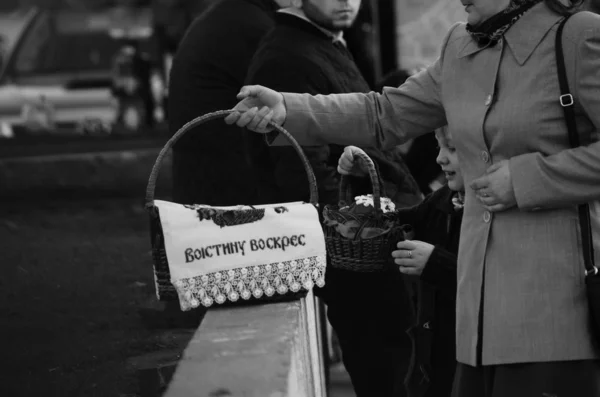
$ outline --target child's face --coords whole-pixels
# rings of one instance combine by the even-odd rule
[[[460,168],[457,152],[453,145],[450,137],[445,133],[436,131],[435,135],[439,148],[439,152],[436,161],[441,167],[448,182],[448,187],[454,191],[464,191],[464,183]]]

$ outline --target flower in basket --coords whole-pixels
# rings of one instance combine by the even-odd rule
[[[353,204],[342,207],[335,214],[330,212],[324,214],[324,223],[328,226],[334,226],[336,230],[340,235],[349,239],[355,239],[356,233],[360,232],[359,238],[364,239],[369,239],[377,237],[387,232],[395,226],[393,221],[389,219],[378,219],[375,217],[376,213],[372,194],[356,196]],[[380,197],[381,209],[383,213],[395,212],[395,205],[392,200],[386,197]]]
[[[355,213],[371,213],[375,211],[374,204],[373,194],[366,194],[368,195],[355,196],[355,203],[351,206],[341,208],[340,211],[344,211],[344,208],[348,208],[349,211],[353,211]],[[395,203],[390,199],[386,197],[381,197],[380,200],[381,206],[381,210],[385,213],[391,212],[395,211]]]

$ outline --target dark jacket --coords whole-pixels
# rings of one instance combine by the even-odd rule
[[[402,280],[400,273],[391,267],[389,273],[358,273],[327,267],[325,289],[315,291],[327,303],[327,315],[340,343],[344,364],[350,375],[357,396],[403,396],[402,374],[407,372],[410,349],[410,341],[404,332],[398,333],[399,329],[405,330],[411,324],[413,316],[406,290],[398,287]],[[263,85],[279,91],[318,94],[366,92],[370,90],[349,52],[342,43],[333,43],[332,38],[310,23],[296,16],[282,13],[276,15],[276,27],[265,36],[251,63],[246,83]],[[268,155],[254,161],[259,162],[263,179],[272,181],[271,202],[308,200],[308,187],[306,175],[298,156],[290,146],[266,146],[264,142],[257,142],[268,149]],[[393,150],[385,152],[374,149],[365,150],[377,165],[386,195],[392,199],[401,207],[411,206],[421,201],[421,193],[401,158],[399,151]],[[316,174],[321,204],[337,204],[340,176],[337,172],[337,164],[344,147],[336,145],[302,147]],[[372,190],[367,181],[351,182],[356,194],[362,194]]]
[[[233,108],[237,102],[236,96],[243,84],[250,61],[261,39],[274,25],[274,12],[278,7],[273,0],[223,0],[216,3],[198,17],[189,28],[180,44],[174,58],[170,76],[168,117],[170,131],[173,135],[180,127],[194,118],[213,111]],[[258,135],[237,127],[226,125],[223,120],[214,120],[191,130],[175,144],[173,154],[173,199],[177,202],[217,205],[256,204],[260,202],[255,193],[260,188],[254,179],[250,159],[259,155],[247,152],[243,137],[248,134],[248,139],[261,139]]]
[[[414,239],[430,243],[435,247],[421,276],[418,285],[417,321],[409,331],[413,340],[414,346],[410,369],[406,382],[411,397],[423,396],[440,397],[450,396],[456,362],[455,330],[457,270],[457,256],[462,216],[462,210],[455,210],[452,202],[453,192],[445,186],[426,197],[424,201],[416,207],[400,211],[399,216],[402,222],[413,226],[415,233]]]
[[[329,36],[308,22],[292,15],[277,13],[276,18],[276,26],[263,39],[251,63],[246,80],[246,84],[260,84],[279,91],[318,94],[361,92],[370,92],[369,87],[355,63],[351,54],[341,43],[335,45]],[[269,202],[282,202],[308,199],[308,187],[306,175],[300,159],[291,147],[274,146],[268,149],[268,153],[263,157],[254,159],[256,167],[260,168],[263,179],[271,182],[272,189]],[[411,206],[421,201],[421,195],[417,185],[396,149],[384,152],[374,149],[367,149],[368,154],[378,165],[384,181],[386,194],[401,206]],[[326,204],[337,203],[338,198],[339,178],[337,171],[337,162],[343,150],[343,146],[333,145],[302,147],[315,172],[319,186],[320,202]],[[259,146],[264,147],[265,143],[255,141]]]

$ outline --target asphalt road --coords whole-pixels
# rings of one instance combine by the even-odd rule
[[[21,397],[43,396],[52,397],[78,396],[85,397],[131,397],[139,395],[138,375],[126,364],[130,358],[166,350],[183,350],[187,341],[168,330],[147,329],[137,314],[140,308],[159,308],[154,292],[147,224],[148,217],[138,199],[71,200],[53,201],[45,199],[34,204],[19,202],[4,205],[0,210],[0,239],[2,243],[2,279],[0,283],[0,317],[5,337],[0,339],[0,349],[10,364],[1,371],[0,396]],[[344,367],[337,364],[332,368],[330,397],[355,397]]]

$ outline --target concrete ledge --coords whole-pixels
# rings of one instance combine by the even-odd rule
[[[160,149],[148,149],[55,155],[20,158],[11,158],[0,160],[0,199],[36,199],[54,197],[100,197],[115,196],[138,197],[143,200],[150,173]],[[164,158],[158,179],[156,196],[165,198],[171,188],[171,170],[172,160],[170,154]]]
[[[163,397],[325,397],[326,393],[322,347],[319,337],[320,332],[315,300],[310,292],[306,297],[293,301],[238,307],[216,308],[209,310],[201,326],[196,332],[185,350]]]

